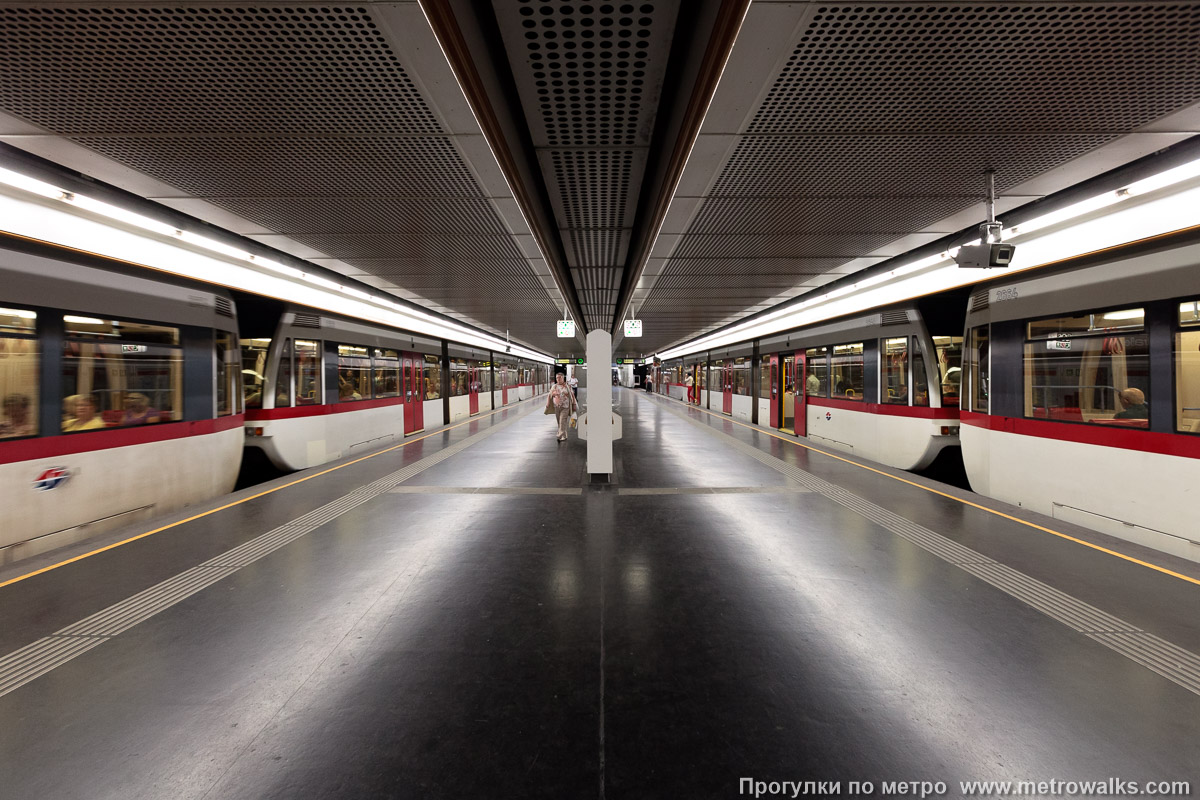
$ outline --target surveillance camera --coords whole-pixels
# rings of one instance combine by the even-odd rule
[[[1015,245],[992,242],[976,245],[962,246],[954,257],[959,267],[964,268],[987,268],[1008,267],[1015,254]]]

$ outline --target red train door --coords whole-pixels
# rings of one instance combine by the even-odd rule
[[[478,366],[470,365],[468,368],[468,385],[469,407],[469,415],[479,414],[479,381]]]
[[[404,413],[404,426],[406,435],[423,430],[423,415],[424,387],[423,374],[424,360],[422,356],[410,353],[406,353],[402,356]]]
[[[732,414],[733,394],[733,361],[724,361],[722,371],[723,397],[722,413]]]
[[[424,369],[425,363],[423,355],[413,354],[414,391],[413,414],[415,430],[424,430],[423,412],[426,389],[425,391]]]
[[[806,436],[806,374],[805,355],[803,351],[796,351],[794,359],[795,370],[794,381],[795,410],[794,431],[797,436]]]
[[[410,354],[404,353],[401,359],[404,418],[404,431],[406,435],[413,433],[418,429],[414,405],[414,366],[413,359]]]
[[[779,354],[770,354],[769,359],[769,390],[770,408],[769,427],[776,428],[781,427],[781,397],[779,389]]]

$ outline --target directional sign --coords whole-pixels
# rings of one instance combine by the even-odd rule
[[[624,321],[624,333],[625,337],[634,338],[642,336],[642,321],[640,320],[629,319]]]
[[[575,324],[573,320],[561,320],[557,322],[557,338],[572,338],[576,337]]]

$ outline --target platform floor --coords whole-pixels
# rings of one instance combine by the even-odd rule
[[[1090,548],[963,501],[1036,522],[1036,517],[907,475],[826,455],[665,398],[617,390],[624,427],[612,486],[587,483],[584,441],[558,443],[537,399],[362,460],[351,460],[256,487],[177,518],[241,502],[128,544],[0,588],[0,798],[21,798],[656,798],[745,797],[743,780],[832,782],[873,781],[942,781],[956,798],[960,781],[1184,780],[1200,793],[1200,596],[1194,566],[1042,519],[1042,524],[1152,560],[1176,576]]]

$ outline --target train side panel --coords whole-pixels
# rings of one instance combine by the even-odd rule
[[[404,410],[401,402],[373,408],[357,408],[337,413],[315,413],[285,418],[253,418],[266,415],[250,413],[247,417],[247,429],[262,429],[261,435],[247,436],[245,445],[262,449],[274,464],[281,469],[293,471],[312,467],[362,451],[402,440],[404,436]],[[317,409],[343,408],[323,406]]]
[[[108,447],[0,464],[0,549],[0,560],[17,560],[85,539],[143,518],[167,513],[232,491],[237,479],[243,442],[240,416],[221,420],[223,430],[116,447]],[[52,488],[45,488],[53,481],[43,481],[39,488],[35,479],[56,468],[65,470],[66,478]],[[100,437],[104,434],[83,434],[77,438]]]
[[[962,428],[964,463],[974,492],[1191,560],[1200,560],[1200,532],[1195,524],[1194,509],[1200,483],[1200,459],[996,430],[966,422]]]
[[[936,414],[937,418],[873,412],[867,408],[855,409],[819,404],[820,400],[812,400],[807,407],[808,438],[813,444],[827,446],[896,468],[905,470],[922,469],[930,465],[943,448],[959,444],[959,436],[941,433],[942,428],[957,428],[957,409],[938,409],[924,412]]]

